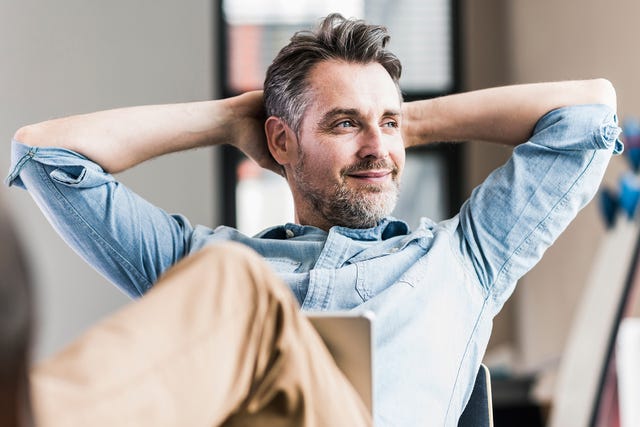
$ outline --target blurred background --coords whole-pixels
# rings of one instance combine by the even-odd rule
[[[263,63],[243,64],[233,43],[239,43],[243,50],[262,52],[260,47],[251,47],[238,28],[248,23],[259,27],[265,23],[246,15],[246,2],[239,1],[221,5],[219,0],[112,0],[108,2],[65,0],[63,3],[42,0],[0,0],[0,135],[4,135],[0,161],[7,172],[10,163],[10,137],[21,126],[55,117],[123,106],[215,99],[255,86],[255,69],[260,71]],[[393,47],[402,50],[405,62],[415,59],[417,52],[434,63],[417,63],[404,89],[411,97],[430,96],[497,85],[580,78],[607,77],[617,88],[619,118],[640,115],[640,87],[637,83],[637,19],[640,16],[640,3],[634,0],[338,1],[336,7],[354,7],[376,23],[388,19]],[[541,263],[522,279],[514,296],[497,318],[486,362],[493,367],[497,409],[513,407],[520,414],[533,410],[542,425],[559,389],[563,354],[573,345],[573,352],[589,347],[588,341],[571,345],[577,319],[599,318],[600,308],[581,308],[594,274],[594,267],[611,264],[611,270],[600,270],[601,281],[626,282],[635,261],[635,239],[624,240],[624,236],[637,237],[633,224],[613,238],[607,230],[596,201],[582,212],[544,257]],[[26,192],[13,189],[6,195],[33,269],[38,307],[35,357],[37,361],[59,350],[90,325],[129,300],[79,259],[53,231]],[[242,208],[255,206],[256,189],[270,187],[277,195],[287,194],[282,182],[271,177],[253,182],[260,171],[244,166],[237,155],[216,147],[159,158],[125,173],[118,177],[140,194],[170,212],[182,212],[196,225],[237,224],[252,232],[265,224],[244,216]],[[412,157],[425,160],[413,169],[423,183],[425,175],[437,184],[428,189],[428,199],[419,210],[439,220],[456,211],[460,203],[491,171],[509,157],[509,148],[473,141],[451,148],[438,148]],[[617,188],[619,176],[630,168],[625,157],[614,158],[606,176],[604,186]],[[394,28],[402,28],[402,22],[388,18],[399,10],[414,16],[413,27],[393,45]],[[306,20],[331,2],[299,2],[307,7],[295,12]],[[500,403],[501,380],[512,397],[517,386],[526,390],[516,403],[506,398]],[[597,372],[588,366],[582,374],[593,377],[601,386],[602,365],[606,371],[610,363],[597,361]],[[291,32],[291,22],[279,20],[281,4],[269,9],[277,24]],[[290,216],[290,204],[284,206],[282,213],[263,215],[272,225],[281,214],[284,222]],[[625,307],[625,316],[640,315],[637,298]],[[271,33],[269,46],[277,48],[287,40]],[[609,353],[609,337],[595,353]],[[398,216],[408,215],[417,207],[409,203]],[[274,203],[260,202],[265,213]],[[593,402],[579,411],[592,411]],[[375,8],[390,3],[392,8]]]

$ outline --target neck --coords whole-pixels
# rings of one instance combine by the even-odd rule
[[[328,232],[333,225],[325,218],[319,213],[316,215],[310,215],[306,214],[305,210],[297,209],[296,207],[295,222],[298,224],[305,226],[313,226]]]

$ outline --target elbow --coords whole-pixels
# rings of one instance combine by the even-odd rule
[[[28,125],[22,127],[15,132],[13,138],[16,141],[20,142],[24,144],[28,144],[30,145],[28,141],[31,139],[33,125]]]
[[[599,78],[591,81],[592,89],[592,93],[596,101],[594,102],[607,105],[615,111],[617,110],[617,98],[615,89],[612,83],[607,79],[603,78]]]
[[[44,145],[42,138],[43,133],[41,124],[34,124],[28,125],[22,127],[15,132],[13,138],[15,141],[31,146],[40,146]]]

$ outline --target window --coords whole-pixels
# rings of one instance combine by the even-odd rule
[[[457,5],[455,0],[326,0],[321,2],[313,0],[220,0],[220,58],[221,94],[231,96],[248,90],[261,89],[266,69],[275,55],[286,44],[295,31],[313,28],[320,18],[336,11],[347,17],[363,18],[368,22],[385,25],[391,33],[390,49],[399,57],[403,64],[401,88],[407,100],[431,97],[454,92],[458,89],[457,35],[456,31]],[[240,153],[230,147],[224,147],[222,156],[223,190],[223,222],[251,235],[264,227],[293,220],[293,207],[285,182],[274,174],[249,165]],[[394,216],[408,220],[413,227],[420,216],[428,216],[436,220],[442,219],[458,209],[460,196],[459,161],[459,148],[448,144],[408,151],[402,194]]]

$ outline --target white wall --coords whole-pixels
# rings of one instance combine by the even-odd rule
[[[43,0],[0,0],[0,137],[3,142],[0,151],[0,162],[6,175],[9,164],[10,137],[20,126],[53,117],[121,106],[209,99],[214,96],[215,68],[213,62],[215,43],[213,39],[214,2],[207,0],[184,2],[176,0],[115,0],[103,1],[69,0],[58,2]],[[39,359],[57,350],[89,325],[126,302],[127,298],[81,261],[51,229],[25,191],[10,189],[7,196],[29,255],[35,278],[38,308],[38,331],[35,356]],[[187,215],[193,223],[215,224],[217,188],[213,149],[208,149],[155,160],[122,175],[121,179],[153,202],[172,212],[178,211]]]

